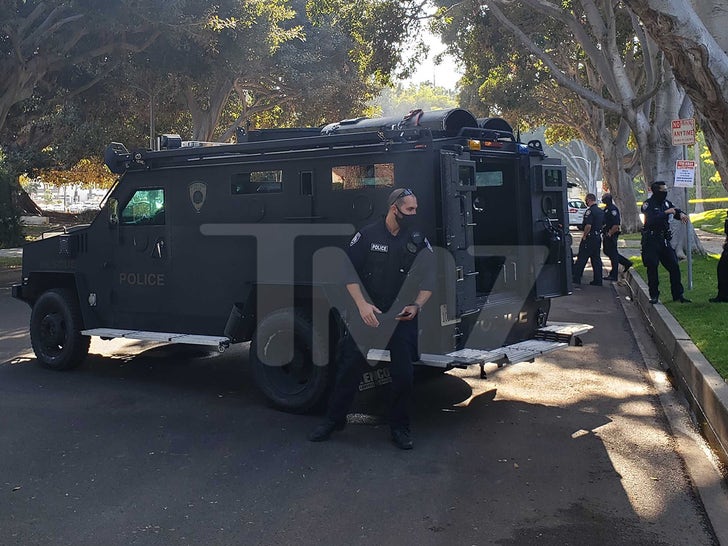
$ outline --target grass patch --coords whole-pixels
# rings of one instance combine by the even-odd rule
[[[698,213],[690,214],[690,219],[694,227],[716,234],[721,235],[724,233],[724,224],[728,210],[728,209],[716,209]]]
[[[687,290],[687,266],[685,260],[680,263],[683,284],[686,288],[685,296],[692,300],[691,304],[673,303],[670,294],[669,276],[663,266],[658,266],[659,273],[661,300],[684,329],[701,352],[705,356],[724,379],[728,379],[728,311],[728,303],[709,303],[708,299],[717,295],[717,279],[716,272],[718,255],[708,255],[707,257],[693,256],[693,290]],[[643,279],[647,279],[646,269],[639,258],[631,258],[637,271]]]

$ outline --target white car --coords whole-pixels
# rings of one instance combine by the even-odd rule
[[[576,226],[581,229],[583,222],[584,214],[588,207],[584,201],[580,199],[572,199],[568,201],[569,225],[572,226]]]

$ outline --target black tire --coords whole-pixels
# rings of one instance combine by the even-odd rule
[[[309,317],[290,309],[280,309],[264,317],[257,327],[250,345],[250,361],[256,384],[274,406],[282,410],[294,413],[304,413],[320,408],[325,401],[334,373],[329,361],[333,361],[333,355],[329,354],[327,361],[323,360],[326,354],[323,336],[316,332]]]
[[[52,289],[43,293],[34,304],[31,312],[30,327],[31,344],[38,361],[46,367],[56,370],[68,370],[76,367],[82,363],[88,353],[90,342],[90,337],[81,335],[82,321],[80,309],[73,291],[66,289]]]

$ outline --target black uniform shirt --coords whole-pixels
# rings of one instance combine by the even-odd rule
[[[674,205],[667,199],[661,202],[653,197],[649,197],[642,205],[641,210],[644,216],[644,231],[651,232],[656,234],[660,233],[664,235],[669,234],[669,214],[666,214],[664,211],[670,208],[674,208]],[[680,218],[679,214],[675,214],[676,219]]]
[[[345,284],[361,283],[374,304],[385,313],[398,298],[403,305],[413,302],[419,290],[434,290],[434,262],[432,249],[426,238],[416,231],[400,230],[396,236],[388,230],[383,219],[363,228],[353,237],[347,250],[352,267],[348,268],[345,278]],[[417,282],[404,294],[399,293],[408,275],[416,275]],[[415,258],[424,248],[425,252],[417,261],[416,267],[413,268]]]
[[[583,222],[583,226],[591,225],[588,237],[600,236],[604,220],[604,211],[595,203],[585,211]]]
[[[606,233],[615,225],[619,226],[621,223],[621,219],[619,209],[612,203],[605,208],[604,213],[604,232]]]

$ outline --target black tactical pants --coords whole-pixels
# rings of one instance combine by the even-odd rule
[[[619,234],[616,234],[612,236],[603,235],[603,252],[609,259],[611,263],[611,268],[609,277],[616,281],[618,277],[618,269],[619,263],[625,267],[631,266],[631,262],[625,257],[618,253],[618,240]]]
[[[580,243],[578,255],[573,270],[574,283],[580,283],[587,261],[590,260],[593,269],[594,277],[593,284],[602,284],[601,240],[600,235],[589,235]]]
[[[654,234],[647,233],[643,233],[642,238],[642,259],[647,270],[649,294],[651,298],[655,298],[659,297],[658,265],[661,263],[669,273],[672,298],[679,299],[683,294],[684,290],[681,280],[681,275],[678,260],[675,251],[663,235],[658,233]]]
[[[413,361],[417,359],[417,322],[416,317],[413,321],[399,321],[390,340],[377,343],[376,329],[363,326],[354,326],[345,337],[341,346],[336,379],[327,410],[327,418],[338,423],[344,423],[352,405],[364,372],[370,369],[364,356],[369,348],[382,348],[385,344],[390,353],[390,366],[391,385],[389,411],[389,423],[392,428],[410,427],[409,410],[413,388],[414,370]],[[393,320],[393,313],[378,316],[381,324],[388,320]]]

